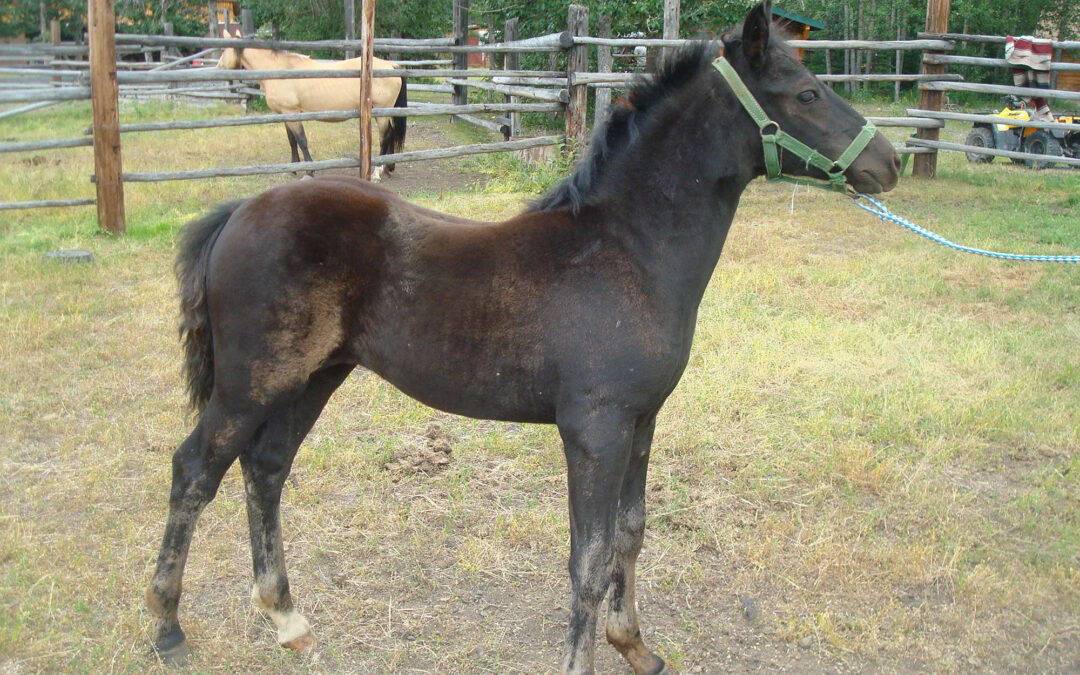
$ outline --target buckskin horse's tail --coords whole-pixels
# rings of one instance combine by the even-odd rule
[[[406,122],[407,118],[403,116],[399,117],[391,117],[391,121],[381,139],[380,154],[385,155],[403,151],[406,132]],[[401,89],[393,106],[401,108],[408,107],[406,77],[401,77]],[[394,170],[395,164],[386,164],[384,170],[388,173]]]
[[[208,215],[187,225],[182,236],[174,268],[179,288],[181,315],[179,331],[184,351],[184,374],[191,405],[194,410],[201,412],[209,400],[213,387],[213,350],[211,329],[206,296],[206,274],[210,253],[219,234],[233,213],[245,200],[240,200],[221,205]]]

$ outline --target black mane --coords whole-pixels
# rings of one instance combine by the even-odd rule
[[[652,78],[642,78],[633,84],[627,97],[629,105],[612,107],[608,120],[596,129],[591,138],[588,153],[579,163],[571,175],[531,204],[532,211],[548,211],[569,207],[577,214],[595,189],[605,167],[623,152],[637,138],[637,132],[654,111],[657,103],[691,80],[703,66],[709,63],[718,51],[718,46],[708,42],[696,42],[681,48],[673,57],[666,59],[661,71]]]

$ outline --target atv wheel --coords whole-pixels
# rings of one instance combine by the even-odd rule
[[[1023,148],[1025,153],[1060,157],[1064,155],[1064,150],[1059,140],[1044,131],[1040,130],[1029,135],[1024,141]],[[1040,161],[1032,159],[1024,161],[1031,169],[1041,170],[1053,165],[1051,162]]]
[[[982,148],[989,148],[991,149],[995,147],[994,137],[992,131],[985,127],[974,127],[967,136],[966,141],[966,145]],[[968,161],[978,163],[988,163],[993,161],[995,156],[972,152],[964,152]]]

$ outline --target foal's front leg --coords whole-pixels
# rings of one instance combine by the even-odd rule
[[[635,675],[657,675],[665,671],[665,663],[645,646],[641,634],[635,604],[635,574],[636,562],[642,546],[646,518],[645,493],[647,468],[655,423],[655,415],[651,415],[639,421],[634,437],[633,446],[621,492],[616,522],[614,562],[606,625],[606,639],[620,652],[633,668]]]
[[[567,675],[584,675],[593,673],[593,648],[599,604],[606,594],[612,575],[613,549],[612,544],[619,495],[631,448],[634,429],[633,418],[617,411],[598,411],[584,408],[565,413],[560,412],[558,425],[563,441],[567,461],[570,508],[571,550],[569,568],[572,590],[566,654],[562,666],[562,672]]]

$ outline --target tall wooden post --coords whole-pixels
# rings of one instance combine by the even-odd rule
[[[454,35],[457,45],[468,45],[469,8],[469,0],[453,0],[453,23]],[[453,85],[454,89],[452,102],[456,105],[466,105],[468,101],[467,87],[463,85]],[[468,66],[468,52],[454,52],[453,57],[453,70],[466,70]]]
[[[597,87],[595,91],[594,120],[594,127],[606,120],[612,99],[612,90],[608,87]],[[608,46],[597,45],[597,71],[601,73],[608,73],[612,72],[613,63],[612,48]],[[598,18],[598,37],[605,38],[611,38],[611,15],[603,15]]]
[[[90,70],[93,120],[93,139],[98,221],[100,227],[113,234],[122,234],[126,228],[125,218],[118,108],[118,85],[116,67],[114,0],[88,0]]]
[[[60,20],[54,19],[50,21],[49,29],[50,27],[50,43],[56,46],[59,46],[61,42],[61,31]],[[63,79],[59,77],[53,77],[53,83],[60,83]],[[60,57],[53,57],[59,60]]]
[[[926,31],[932,33],[947,33],[950,7],[950,0],[928,0],[927,7]],[[914,155],[913,175],[917,177],[933,178],[936,173],[937,155],[936,151],[932,153]],[[920,93],[918,108],[922,110],[941,111],[943,92],[923,89]],[[939,128],[920,128],[916,134],[916,138],[936,141],[939,137]],[[923,62],[921,73],[939,75],[945,72],[945,65],[930,64]]]
[[[355,2],[355,0],[344,0],[345,40],[350,41],[356,39]],[[346,49],[344,53],[345,59],[350,59],[355,57],[355,50],[351,49]]]
[[[569,101],[566,107],[565,122],[565,132],[572,151],[576,153],[584,150],[586,138],[587,85],[569,84]],[[568,83],[572,83],[576,73],[588,71],[588,46],[578,45],[569,49],[567,61],[567,71]],[[568,12],[568,31],[575,36],[588,36],[588,9],[582,5],[570,4]]]
[[[680,24],[680,16],[681,4],[680,0],[664,0],[664,19],[662,37],[666,40],[671,40],[678,39]],[[676,51],[674,48],[665,48],[663,51],[665,60]]]
[[[216,38],[221,36],[221,31],[218,24],[217,17],[217,4],[216,0],[208,0],[207,4],[208,18],[208,27],[210,35]]]
[[[366,180],[370,180],[371,172],[372,135],[371,130],[371,95],[375,0],[362,0],[362,13],[361,32],[362,54],[360,97],[361,104],[359,121],[360,129],[360,176]]]
[[[255,32],[253,12],[251,9],[241,9],[240,12],[241,32],[242,36],[246,38],[255,36]]]
[[[519,36],[519,21],[518,16],[505,20],[503,42],[512,42],[517,40]],[[510,122],[510,137],[515,138],[521,136],[520,113],[511,111],[507,116]],[[504,57],[504,70],[518,70],[520,62],[520,54],[515,52],[505,52]],[[509,103],[518,103],[518,97],[510,95],[505,95],[504,100]]]

